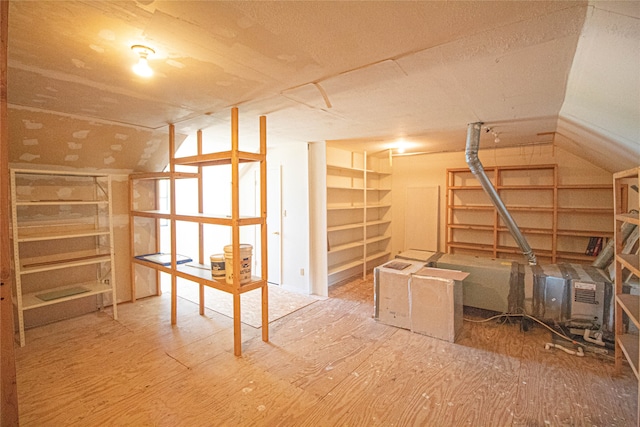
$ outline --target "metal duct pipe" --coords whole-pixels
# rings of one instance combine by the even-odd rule
[[[486,174],[481,163],[478,158],[478,153],[482,123],[478,122],[468,124],[468,129],[465,156],[466,161],[471,171],[478,180],[485,191],[491,200],[497,211],[525,256],[528,260],[529,265],[537,265],[537,259],[530,246],[512,217],[492,184]]]

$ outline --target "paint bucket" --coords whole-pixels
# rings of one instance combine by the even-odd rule
[[[239,244],[240,256],[240,284],[244,284],[251,281],[252,266],[252,245],[248,244]],[[233,245],[228,245],[224,247],[224,255],[226,266],[226,282],[229,284],[233,284],[234,280],[233,275]]]
[[[222,280],[225,276],[225,261],[224,254],[216,254],[210,256],[210,261],[212,277],[215,279]]]

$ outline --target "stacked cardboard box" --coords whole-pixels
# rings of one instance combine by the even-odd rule
[[[396,259],[376,268],[374,274],[375,308],[374,318],[380,322],[454,343],[462,328],[462,282],[469,274],[464,272],[425,267],[424,262]]]

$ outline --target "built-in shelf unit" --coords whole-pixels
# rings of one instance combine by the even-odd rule
[[[611,207],[613,198],[611,185],[602,183],[561,185],[559,181],[557,165],[544,165],[484,167],[486,172],[508,210],[533,249],[539,261],[551,263],[564,262],[592,263],[598,251],[588,251],[589,246],[598,240],[603,248],[609,238],[613,238],[612,221],[613,211]],[[475,177],[468,168],[447,169],[447,226],[446,252],[451,253],[461,253],[496,258],[517,258],[522,254],[495,208]]]
[[[327,216],[328,284],[331,285],[357,275],[365,276],[367,272],[389,259],[391,252],[391,168],[388,162],[388,157],[380,157],[333,147],[327,147],[327,169],[326,173],[327,193]]]

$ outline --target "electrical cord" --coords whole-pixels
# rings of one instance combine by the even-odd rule
[[[506,317],[521,317],[530,319],[538,323],[543,326],[549,330],[553,333],[575,345],[581,346],[580,343],[561,333],[557,331],[538,319],[529,315],[525,314],[520,314],[516,313],[510,314],[505,313],[493,316],[486,319],[478,320],[463,318],[464,321],[475,323],[482,323],[490,321],[496,319]]]

